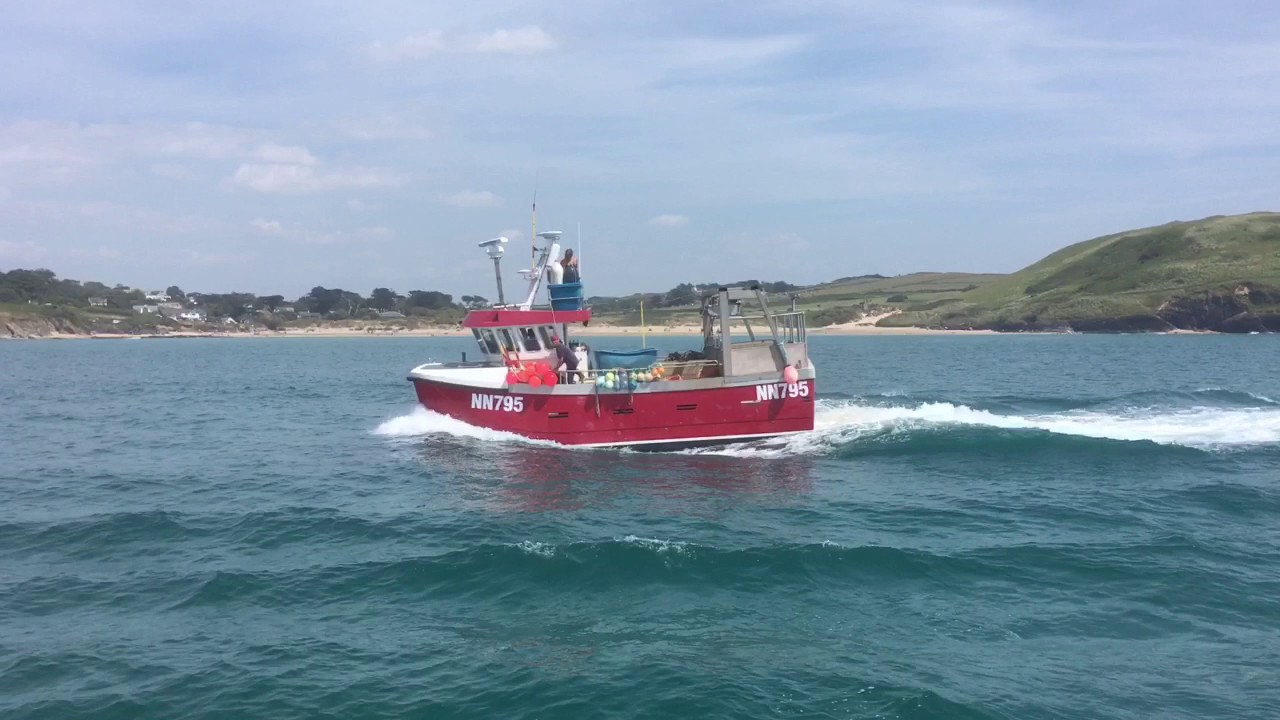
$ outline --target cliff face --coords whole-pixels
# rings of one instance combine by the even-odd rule
[[[0,315],[0,339],[23,339],[45,337],[56,334],[83,334],[88,331],[72,320],[55,317],[45,317],[36,315],[28,316],[17,316],[9,314]]]
[[[1267,307],[1274,293],[1269,291],[1254,291],[1247,287],[1241,287],[1231,294],[1204,292],[1173,299],[1165,303],[1157,310],[1156,315],[1174,327],[1181,329],[1237,333],[1280,331],[1280,315],[1264,310],[1254,310],[1259,306]]]

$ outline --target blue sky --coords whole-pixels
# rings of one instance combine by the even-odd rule
[[[315,283],[367,292],[375,286],[493,295],[489,264],[475,243],[500,233],[527,249],[535,182],[539,229],[583,230],[583,275],[591,295],[666,289],[680,282],[755,278],[810,283],[847,275],[927,270],[1012,271],[1065,244],[1120,230],[1218,214],[1280,209],[1280,8],[1269,2],[821,2],[476,2],[456,7],[418,2],[18,2],[6,3],[0,42],[0,268],[45,266],[67,277],[192,290],[303,294]],[[514,250],[504,267],[513,272],[527,253]]]

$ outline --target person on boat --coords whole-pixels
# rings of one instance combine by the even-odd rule
[[[553,335],[551,339],[556,354],[557,360],[556,364],[553,369],[558,373],[563,366],[565,370],[561,375],[565,378],[565,382],[571,383],[575,383],[577,379],[578,359],[575,353],[563,343],[559,337]]]
[[[560,263],[563,269],[563,283],[574,283],[579,282],[579,271],[578,260],[575,256],[572,248],[566,249],[563,260]]]

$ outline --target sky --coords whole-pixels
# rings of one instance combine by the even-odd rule
[[[503,267],[509,297],[528,258],[536,191],[538,230],[562,230],[567,244],[582,246],[582,277],[590,296],[664,290],[680,283],[760,279],[809,284],[851,275],[939,271],[1010,272],[1066,244],[1123,230],[1209,216],[1280,208],[1280,6],[1272,2],[902,0],[654,2],[248,2],[7,0],[0,19],[0,268],[47,267],[63,277],[187,291],[303,295],[312,287],[427,289],[494,297],[492,265],[476,243],[502,234],[511,240]]]

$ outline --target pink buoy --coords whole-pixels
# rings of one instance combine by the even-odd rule
[[[794,366],[788,365],[783,372],[783,378],[786,383],[790,384],[794,384],[798,382],[799,378],[798,372]]]
[[[531,375],[528,379],[528,384],[532,387],[538,387],[542,385],[542,376],[534,374],[536,375]]]

